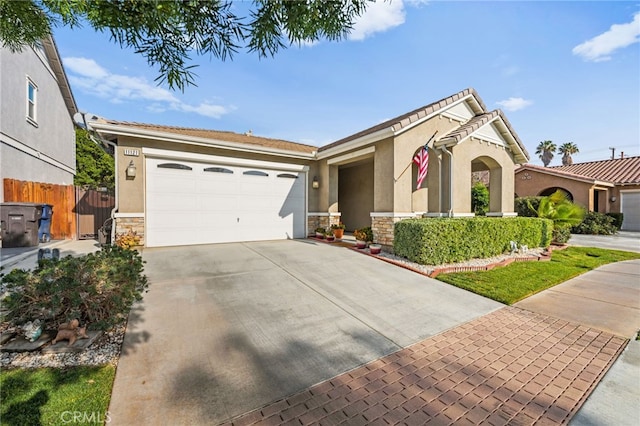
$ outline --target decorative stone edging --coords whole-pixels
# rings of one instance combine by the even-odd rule
[[[552,251],[565,249],[569,246],[565,244],[563,245],[549,246],[543,254],[536,256],[527,256],[508,258],[498,262],[491,263],[487,265],[477,266],[451,266],[436,268],[428,274],[422,270],[401,262],[396,261],[387,257],[375,254],[371,254],[369,250],[352,247],[350,249],[368,256],[374,257],[383,261],[426,276],[432,278],[434,278],[441,274],[463,272],[488,271],[498,267],[504,267],[514,262],[541,261],[550,261]]]

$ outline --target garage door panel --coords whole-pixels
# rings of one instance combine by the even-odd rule
[[[640,191],[636,192],[621,192],[621,208],[623,216],[622,230],[629,231],[640,231]]]
[[[163,246],[295,238],[304,238],[306,231],[306,174],[249,167],[230,166],[183,161],[178,162],[192,170],[181,170],[158,168],[156,164],[168,162],[164,160],[147,158],[146,222],[147,246]],[[278,177],[278,173],[298,176],[294,178]],[[269,174],[267,176],[256,176],[244,172]]]

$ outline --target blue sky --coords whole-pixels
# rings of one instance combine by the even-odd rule
[[[581,153],[574,155],[574,163],[611,158],[610,147],[616,147],[616,156],[640,155],[640,2],[481,2],[394,0],[373,4],[360,19],[349,39],[338,42],[322,41],[311,45],[293,46],[265,60],[243,50],[225,62],[210,57],[194,57],[198,87],[187,88],[184,93],[156,85],[157,70],[149,67],[144,58],[111,42],[108,36],[89,29],[56,28],[54,35],[78,105],[82,111],[117,120],[253,133],[259,135],[321,146],[470,87],[475,88],[489,109],[501,108],[524,143],[533,164],[543,164],[534,152],[538,142],[549,139],[556,143],[575,142]],[[561,165],[561,155],[557,154],[550,165]]]

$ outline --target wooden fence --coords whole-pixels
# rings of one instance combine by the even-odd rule
[[[45,183],[21,181],[12,179],[3,179],[4,202],[28,202],[48,204],[53,205],[53,214],[51,222],[51,239],[74,239],[93,238],[97,237],[97,230],[109,216],[111,210],[115,204],[114,195],[91,190],[86,190],[70,185],[58,185]]]

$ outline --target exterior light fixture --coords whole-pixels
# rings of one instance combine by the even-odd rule
[[[126,169],[126,174],[127,178],[135,178],[137,169],[133,161],[132,159]]]
[[[613,204],[614,201],[615,203],[617,199],[616,196],[612,196],[611,195],[610,200]]]
[[[319,187],[319,182],[317,176],[314,176],[313,180],[312,181],[312,188],[314,189],[318,189]]]

